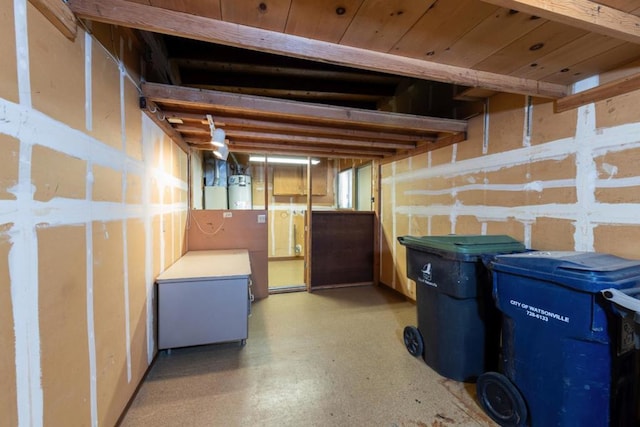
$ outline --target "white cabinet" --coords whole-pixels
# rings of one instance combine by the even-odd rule
[[[158,350],[198,345],[235,341],[239,341],[244,345],[248,336],[248,318],[251,298],[250,287],[250,277],[251,273],[248,250],[213,250],[209,251],[189,251],[156,279],[158,294]]]

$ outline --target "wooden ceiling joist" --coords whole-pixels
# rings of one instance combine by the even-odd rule
[[[591,89],[561,98],[555,101],[555,111],[559,113],[573,109],[591,103],[600,101],[633,91],[640,89],[640,74],[635,74],[630,76],[624,77],[601,85]]]
[[[537,16],[565,24],[636,44],[640,44],[640,17],[588,0],[482,0],[488,3]]]
[[[224,86],[220,85],[198,84],[190,84],[184,86],[209,90],[222,91],[232,93],[293,99],[320,100],[344,101],[370,102],[374,103],[386,98],[386,96],[371,94],[352,94],[345,92],[330,92],[303,90],[281,89],[272,89],[252,87]]]
[[[447,132],[452,133],[465,132],[467,128],[467,121],[418,116],[322,105],[301,102],[287,101],[254,96],[232,94],[216,91],[212,91],[150,83],[143,83],[142,88],[142,96],[158,104],[167,103],[171,105],[180,105],[215,112],[250,110],[259,113],[265,117],[280,119],[284,121],[296,118],[305,120],[309,123],[342,126],[353,129],[364,128],[384,131],[394,130],[407,130],[431,132]]]
[[[276,129],[270,130],[261,129],[259,130],[252,130],[245,128],[235,128],[231,126],[224,126],[228,138],[249,140],[256,141],[260,140],[279,141],[290,141],[303,144],[316,144],[320,145],[327,144],[342,145],[358,147],[370,147],[374,146],[383,148],[402,149],[414,149],[417,145],[417,141],[382,139],[376,137],[356,139],[351,139],[344,135],[333,135],[325,136],[317,134],[283,133],[279,133]],[[210,142],[210,130],[207,128],[191,126],[179,125],[173,129],[182,134],[191,138],[196,138],[205,142]],[[434,136],[428,140],[423,140],[420,142],[433,142],[438,137]]]
[[[555,99],[566,95],[569,91],[565,85],[536,81],[483,71],[475,70],[343,45],[286,34],[237,24],[122,0],[69,0],[68,4],[71,10],[80,18],[197,40],[316,61],[415,78],[470,86]]]
[[[171,64],[187,69],[193,69],[204,70],[212,72],[230,72],[243,74],[267,76],[312,78],[322,80],[328,80],[351,81],[360,83],[364,82],[372,84],[397,84],[401,78],[391,75],[370,74],[356,71],[351,72],[316,69],[309,69],[290,67],[248,64],[229,62],[175,58],[169,61]]]
[[[353,154],[318,152],[301,153],[301,155],[313,157],[339,159],[350,159],[357,158],[361,160],[379,160],[383,158],[380,156],[370,156],[364,155],[358,156]],[[270,150],[258,151],[252,148],[239,148],[232,151],[235,153],[242,153],[250,155],[254,154],[272,156],[290,155],[291,153],[287,151]],[[207,151],[203,149],[202,151]]]
[[[326,147],[328,148],[312,147],[296,147],[295,155],[305,155],[322,157],[341,158],[378,159],[394,155],[395,151],[360,150]],[[271,144],[249,143],[241,142],[235,142],[230,145],[230,151],[235,152],[288,155],[292,155],[292,147],[285,144]]]
[[[432,133],[413,134],[382,132],[384,131],[372,131],[337,128],[299,124],[293,124],[273,122],[269,125],[263,124],[257,121],[245,120],[240,120],[229,119],[225,119],[226,129],[236,129],[251,130],[267,132],[275,132],[292,135],[311,136],[359,141],[369,141],[390,142],[412,144],[425,141],[431,141],[435,138]]]
[[[280,133],[292,135],[314,136],[329,138],[387,142],[404,142],[410,144],[414,144],[422,142],[432,142],[438,137],[431,132],[413,133],[405,133],[405,131],[394,133],[390,132],[337,128],[299,123],[294,124],[284,122],[248,119],[221,115],[217,115],[213,117],[216,126],[222,127],[226,130],[240,130],[261,131],[269,133]],[[209,128],[203,114],[188,113],[177,111],[163,111],[164,115],[170,120],[178,120],[186,126],[203,125],[202,130],[209,133]],[[176,127],[177,131],[181,129],[180,125]]]
[[[189,135],[199,135],[204,137],[206,136],[210,141],[211,137],[211,132],[209,128],[185,125],[178,125],[173,128],[182,134]]]
[[[400,149],[412,149],[416,147],[415,144],[369,141],[344,140],[332,138],[326,138],[307,136],[295,136],[280,134],[267,134],[259,132],[235,131],[231,130],[226,133],[231,140],[236,141],[244,140],[250,142],[267,142],[276,143],[281,141],[299,145],[311,145],[319,147],[326,145],[389,149],[393,150]]]
[[[77,25],[76,18],[65,2],[58,0],[30,0],[30,3],[34,5],[62,34],[70,40],[74,41],[77,33]]]

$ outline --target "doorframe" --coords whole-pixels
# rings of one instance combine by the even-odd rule
[[[311,292],[311,279],[312,259],[311,238],[312,216],[312,198],[313,200],[312,182],[311,157],[307,157],[306,171],[307,173],[307,211],[305,219],[305,246],[304,273],[305,271],[304,279],[307,292]]]

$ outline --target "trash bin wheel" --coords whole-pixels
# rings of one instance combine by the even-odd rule
[[[517,427],[526,426],[528,416],[527,409],[524,399],[519,391],[511,381],[505,376],[499,373],[493,372],[487,372],[479,376],[476,386],[478,399],[481,406],[488,415],[501,426],[506,427]]]
[[[412,326],[408,326],[404,328],[403,338],[404,336],[404,342],[407,349],[411,355],[416,357],[422,355],[424,347],[422,337],[420,332],[417,327]]]

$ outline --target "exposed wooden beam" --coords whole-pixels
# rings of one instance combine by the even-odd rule
[[[200,127],[184,125],[178,125],[173,128],[178,132],[182,134],[205,135],[210,138],[211,132],[209,128]]]
[[[323,137],[341,139],[348,139],[366,141],[393,142],[403,142],[407,144],[414,144],[423,141],[431,141],[435,139],[434,133],[424,133],[420,135],[385,132],[379,132],[338,128],[331,128],[311,125],[271,122],[267,124],[263,122],[239,119],[225,118],[225,129],[233,129],[258,130],[269,132],[277,132],[290,134]]]
[[[320,137],[279,134],[259,132],[237,131],[228,131],[227,135],[231,141],[263,142],[274,143],[284,143],[297,146],[315,146],[319,147],[329,145],[340,147],[359,147],[379,149],[404,150],[410,150],[416,148],[416,144],[408,144],[400,142],[388,142],[356,141],[340,139],[318,138]],[[177,129],[183,136],[186,141],[191,144],[211,144],[211,138],[208,132],[202,132],[198,130],[190,129]]]
[[[240,131],[229,130],[226,135],[232,140],[241,140],[254,142],[265,142],[278,143],[279,141],[293,143],[300,146],[302,144],[319,146],[328,145],[372,148],[389,149],[412,149],[417,146],[414,144],[408,145],[405,143],[379,142],[335,139],[307,136],[302,136],[256,132]]]
[[[396,85],[401,81],[400,77],[392,75],[384,75],[342,71],[314,69],[309,69],[281,66],[273,66],[217,61],[175,58],[170,60],[170,63],[182,68],[193,69],[198,69],[217,72],[237,73],[255,75],[264,75],[284,77],[296,77],[311,78],[325,80],[331,80],[361,82],[380,84]]]
[[[349,139],[346,137],[326,137],[318,135],[303,135],[288,133],[279,133],[276,131],[259,131],[243,129],[226,129],[226,136],[231,139],[240,139],[250,141],[268,141],[275,142],[284,141],[302,144],[333,145],[342,145],[356,147],[370,147],[400,149],[413,149],[418,145],[414,142],[400,141],[380,141],[376,139],[369,140],[355,139]],[[173,128],[178,132],[185,135],[192,135],[199,140],[206,143],[210,142],[210,130],[205,128],[180,125]]]
[[[320,151],[318,152],[294,153],[290,149],[259,149],[251,147],[241,147],[243,148],[233,149],[235,153],[257,154],[278,155],[288,155],[297,154],[321,158],[350,159],[357,158],[365,160],[379,160],[385,157],[378,155],[357,155],[346,153],[329,153]],[[212,151],[210,148],[204,148],[194,147],[193,150],[206,151]]]
[[[482,0],[488,3],[523,12],[590,31],[633,43],[640,44],[640,17],[588,0]]]
[[[165,103],[214,111],[229,111],[250,110],[258,113],[264,117],[278,118],[283,120],[300,119],[310,123],[321,123],[345,126],[354,128],[363,127],[382,130],[399,129],[432,132],[448,132],[453,133],[467,131],[467,121],[437,118],[350,108],[338,107],[244,95],[239,95],[216,91],[212,91],[150,83],[143,83],[142,88],[143,96],[157,103]]]
[[[458,90],[452,99],[463,101],[473,102],[474,101],[484,101],[484,99],[488,98],[496,94],[496,92],[491,90],[487,90],[480,88],[463,88],[462,90]],[[461,89],[460,87],[455,89]]]
[[[558,98],[567,94],[567,86],[541,82],[432,62],[316,40],[222,21],[140,4],[123,0],[69,0],[70,8],[81,18],[203,41],[317,61],[410,77],[484,88],[549,98]]]
[[[624,77],[578,93],[559,99],[555,101],[555,112],[559,113],[573,109],[591,103],[600,101],[640,89],[640,74],[636,74],[630,76]]]
[[[358,130],[297,123],[295,124],[282,122],[258,120],[216,115],[213,120],[217,127],[221,127],[225,129],[235,129],[283,133],[301,135],[374,141],[405,142],[409,144],[434,141],[437,136],[432,132],[414,133],[404,133],[404,128],[396,133],[390,132]],[[197,123],[208,126],[203,114],[186,113],[177,111],[164,111],[165,116],[169,119],[178,119],[184,123]],[[202,128],[209,132],[208,127]],[[179,130],[179,126],[175,128]]]
[[[399,152],[405,152],[413,150],[407,147],[399,147],[374,145],[364,146],[344,144],[334,144],[330,143],[324,144],[320,143],[316,144],[294,139],[274,139],[266,137],[256,136],[257,137],[235,138],[228,141],[229,146],[237,147],[241,145],[247,145],[263,147],[288,147],[290,152],[317,150],[329,150],[333,152],[338,150],[352,154],[362,153],[387,155]],[[216,149],[212,145],[209,140],[193,136],[184,136],[183,140],[192,147],[206,147],[212,149]]]
[[[67,5],[66,3],[61,0],[30,0],[30,3],[33,5],[66,37],[71,41],[75,40],[77,33],[77,23],[75,15]]]
[[[323,147],[313,147],[295,146],[284,144],[275,144],[255,143],[240,141],[229,145],[230,152],[265,153],[269,154],[310,155],[324,157],[357,158],[379,159],[393,155],[396,152],[392,150],[383,151],[375,150],[358,150],[345,148]]]
[[[200,84],[186,84],[185,87],[190,87],[208,90],[225,91],[223,92],[283,98],[319,100],[346,101],[365,102],[374,103],[389,97],[383,95],[337,92],[331,92],[285,89],[272,89],[256,87],[246,87]]]

